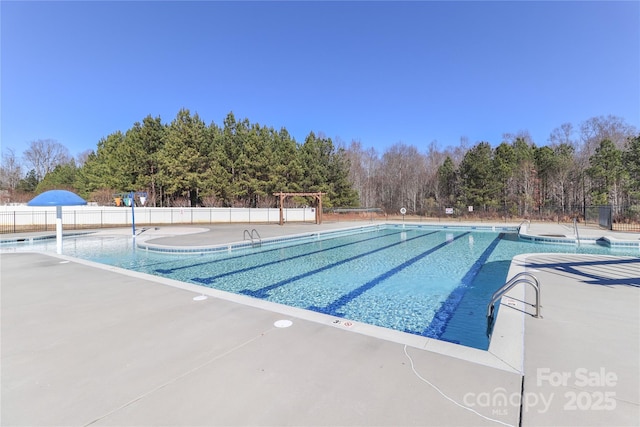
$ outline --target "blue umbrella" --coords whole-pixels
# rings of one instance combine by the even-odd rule
[[[70,206],[87,205],[86,201],[74,193],[66,190],[50,190],[40,194],[27,203],[28,206],[56,206],[56,232],[57,252],[58,254],[62,253],[62,206]]]

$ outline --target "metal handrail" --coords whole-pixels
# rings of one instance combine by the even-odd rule
[[[580,246],[580,241],[577,224],[577,217],[574,217],[574,222],[573,220],[574,225],[574,229],[576,238],[576,243],[579,248]]]
[[[541,318],[540,311],[541,304],[540,287],[539,281],[533,274],[526,272],[522,272],[517,274],[508,281],[493,293],[491,300],[487,307],[487,336],[491,335],[494,317],[495,303],[499,299],[507,292],[517,285],[523,283],[531,285],[535,291],[535,305],[536,310],[534,318]]]
[[[532,222],[528,219],[524,219],[526,220],[522,221],[518,227],[518,232],[519,234],[521,229],[523,225],[523,224],[528,223],[527,231],[529,230],[531,223]]]
[[[252,229],[251,234],[252,238],[254,237],[254,233],[258,241],[258,245],[262,246],[261,245],[262,241],[261,237],[256,229]]]
[[[252,247],[259,246],[261,246],[262,240],[260,235],[256,229],[252,229],[250,232],[248,229],[245,229],[243,233],[243,240],[247,240],[247,236],[249,237],[248,238],[251,242]],[[255,240],[257,240],[257,244],[256,245]]]

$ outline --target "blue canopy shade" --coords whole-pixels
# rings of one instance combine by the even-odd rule
[[[66,190],[50,190],[40,194],[27,203],[28,206],[68,206],[87,205],[86,201],[74,193]]]

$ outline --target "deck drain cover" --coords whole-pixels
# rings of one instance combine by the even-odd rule
[[[279,320],[275,322],[274,321],[274,326],[278,328],[286,328],[291,326],[292,325],[292,321],[288,320]]]
[[[208,297],[204,295],[199,295],[201,296],[197,296],[192,299],[195,301],[199,301],[206,300]]]

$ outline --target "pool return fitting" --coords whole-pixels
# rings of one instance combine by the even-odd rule
[[[495,318],[494,317],[495,303],[507,292],[520,283],[529,284],[535,289],[535,304],[532,305],[536,308],[534,318],[543,318],[540,314],[541,301],[540,292],[540,285],[538,279],[532,274],[528,272],[522,272],[517,274],[508,281],[496,291],[493,294],[490,302],[487,307],[487,335],[490,339],[492,332]]]

